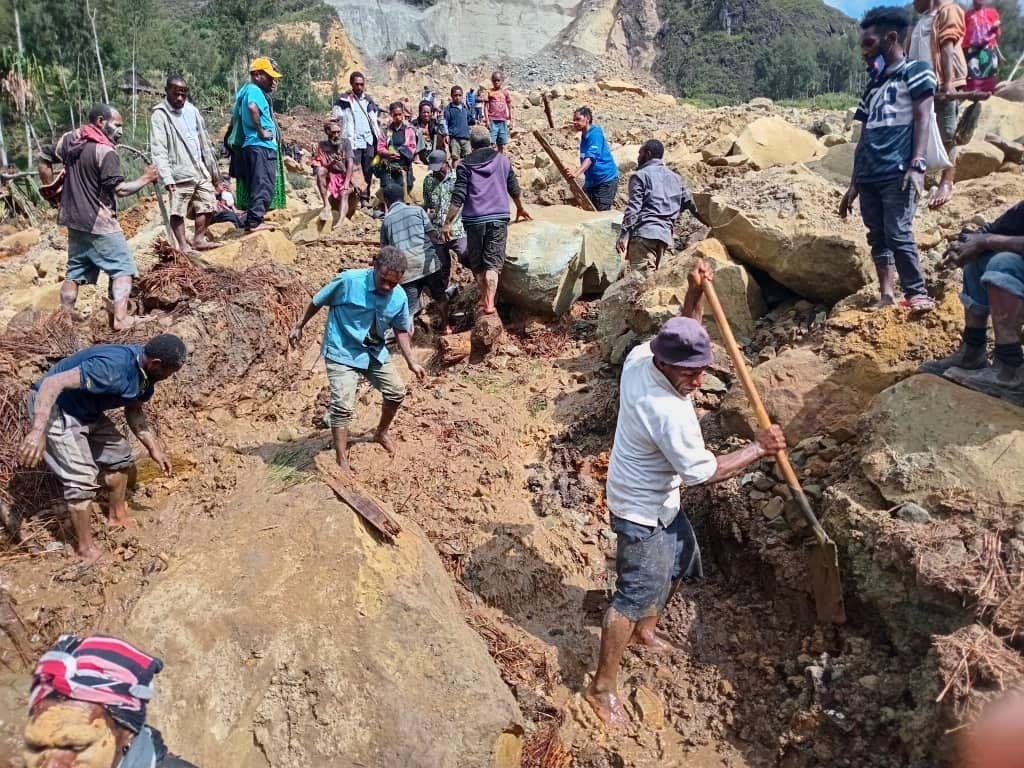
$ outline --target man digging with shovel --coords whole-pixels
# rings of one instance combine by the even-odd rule
[[[681,508],[680,487],[719,482],[735,476],[752,463],[785,449],[785,437],[777,425],[758,431],[752,444],[717,458],[706,447],[690,395],[701,387],[705,370],[713,363],[710,338],[700,323],[704,285],[714,277],[710,265],[699,261],[688,274],[688,288],[680,315],[667,321],[653,340],[634,349],[624,362],[620,390],[620,405],[606,489],[612,529],[617,535],[616,589],[603,621],[598,669],[584,696],[604,724],[621,728],[627,720],[617,692],[617,671],[627,645],[634,643],[660,651],[672,649],[654,632],[661,614],[683,579],[702,576],[701,554],[692,528]]]

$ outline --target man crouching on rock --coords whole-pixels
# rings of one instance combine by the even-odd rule
[[[701,557],[695,535],[686,514],[681,511],[680,486],[714,483],[733,477],[749,465],[784,448],[786,441],[778,425],[758,432],[750,445],[718,458],[707,449],[690,395],[702,386],[704,372],[713,362],[710,338],[700,323],[704,281],[713,279],[711,267],[700,261],[688,274],[688,288],[680,316],[667,321],[653,340],[634,349],[625,360],[621,377],[619,411],[606,489],[612,529],[617,535],[616,590],[603,622],[598,670],[584,696],[606,726],[623,726],[627,719],[617,693],[617,671],[627,644],[634,643],[668,651],[672,647],[657,637],[654,629],[667,603],[684,578],[702,577]]]
[[[406,387],[385,346],[385,334],[391,329],[411,371],[422,381],[426,371],[415,361],[410,340],[411,320],[405,291],[395,289],[402,281],[407,265],[405,254],[394,246],[383,246],[375,258],[372,268],[346,270],[317,293],[290,333],[289,339],[294,347],[301,342],[303,328],[323,306],[330,307],[322,344],[331,395],[329,411],[325,420],[332,431],[337,463],[344,471],[351,471],[347,458],[348,428],[354,415],[359,377],[365,378],[384,396],[381,417],[372,440],[379,443],[392,455],[396,451],[388,430],[406,394]]]
[[[30,390],[28,406],[32,427],[19,448],[19,459],[23,466],[36,467],[43,458],[60,482],[76,536],[76,554],[88,564],[100,559],[102,552],[93,540],[90,516],[101,476],[108,495],[110,526],[129,527],[134,523],[128,518],[126,496],[130,472],[134,467],[133,448],[104,412],[123,407],[127,423],[162,471],[169,477],[173,468],[162,443],[149,425],[141,405],[152,398],[156,384],[177,372],[184,364],[187,350],[183,341],[174,334],[161,334],[142,345],[103,344],[84,349],[56,363]]]

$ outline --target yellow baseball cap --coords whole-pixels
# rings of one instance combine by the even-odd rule
[[[275,69],[275,63],[269,58],[265,57],[261,57],[255,59],[252,63],[249,71],[252,72],[261,71],[276,79],[282,77],[283,75]]]

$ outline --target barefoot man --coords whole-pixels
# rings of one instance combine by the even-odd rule
[[[367,379],[384,396],[381,417],[372,440],[381,444],[391,455],[396,451],[388,430],[406,394],[406,387],[385,345],[385,334],[391,329],[411,371],[421,381],[426,371],[415,361],[410,340],[411,320],[405,291],[395,289],[402,281],[407,265],[406,255],[394,246],[383,246],[375,258],[372,268],[346,270],[316,294],[288,338],[294,347],[301,342],[303,328],[323,306],[329,308],[322,346],[331,394],[329,410],[325,420],[332,431],[337,463],[344,471],[351,471],[347,458],[348,428],[354,415],[359,377]]]
[[[108,495],[110,527],[128,527],[134,523],[128,518],[126,494],[130,471],[135,467],[132,447],[104,412],[123,407],[128,425],[166,476],[171,476],[172,467],[162,443],[149,425],[141,404],[151,399],[156,384],[177,372],[185,362],[186,346],[178,336],[164,333],[151,339],[145,346],[105,344],[87,348],[56,363],[29,391],[29,413],[33,425],[19,448],[19,460],[25,467],[36,467],[43,458],[60,482],[76,536],[75,553],[87,563],[95,562],[103,554],[93,540],[90,517],[91,507],[100,488],[100,474]]]
[[[603,621],[598,670],[584,697],[607,726],[620,727],[627,721],[617,691],[617,671],[627,644],[633,643],[664,650],[671,646],[656,637],[655,628],[663,609],[683,579],[702,576],[700,550],[686,514],[681,510],[680,487],[718,482],[734,476],[754,462],[785,447],[785,439],[778,425],[757,433],[754,442],[735,452],[717,457],[706,448],[690,395],[701,388],[705,369],[713,363],[710,338],[700,323],[703,282],[712,278],[711,266],[699,262],[688,274],[688,289],[680,316],[668,320],[651,342],[638,346],[626,357],[621,378],[620,405],[606,489],[612,529],[617,535],[616,590]]]

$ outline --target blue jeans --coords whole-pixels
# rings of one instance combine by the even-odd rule
[[[910,184],[903,190],[903,176],[887,180],[858,183],[862,218],[868,230],[867,240],[876,266],[895,265],[904,294],[907,299],[927,295],[912,227],[919,196]]]
[[[80,285],[85,284],[96,284],[101,271],[107,274],[112,280],[119,277],[138,275],[138,271],[126,239],[121,232],[97,235],[68,228],[68,258],[66,272],[66,279]]]
[[[491,140],[493,145],[502,146],[509,144],[509,131],[507,121],[491,121],[490,126]]]
[[[700,550],[693,530],[685,513],[681,510],[667,528],[659,522],[654,528],[611,515],[611,528],[617,535],[616,570],[616,588],[610,607],[633,622],[661,613],[667,603],[673,583],[683,578],[700,578],[703,574]]]
[[[967,264],[963,269],[963,288],[960,298],[967,312],[980,317],[987,317],[989,313],[987,286],[994,286],[1004,290],[1024,302],[1024,255],[1007,252],[988,252]]]

